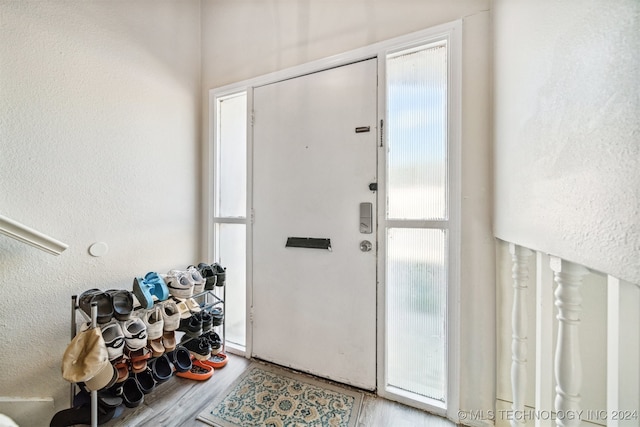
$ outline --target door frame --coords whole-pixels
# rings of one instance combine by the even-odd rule
[[[377,393],[382,397],[444,416],[455,422],[459,421],[458,413],[460,402],[460,265],[461,132],[462,20],[457,20],[427,29],[356,49],[344,53],[209,90],[208,135],[203,150],[203,162],[204,180],[202,191],[202,227],[204,234],[201,251],[206,260],[215,259],[215,223],[240,223],[246,225],[247,299],[246,345],[245,349],[229,347],[227,351],[249,357],[252,352],[253,258],[252,230],[253,154],[253,89],[260,86],[333,68],[368,59],[378,58],[378,117],[386,119],[386,100],[385,59],[387,54],[417,46],[446,40],[449,48],[448,65],[449,90],[448,97],[449,166],[450,192],[450,214],[449,285],[447,299],[447,407],[431,399],[415,399],[403,394],[386,390],[385,365],[385,251],[384,230],[387,225],[384,208],[386,173],[386,155],[384,149],[386,141],[386,131],[377,131],[380,142],[378,156],[378,231],[377,340]],[[217,100],[246,91],[247,99],[247,211],[244,219],[215,220],[213,209],[215,182],[217,111]]]

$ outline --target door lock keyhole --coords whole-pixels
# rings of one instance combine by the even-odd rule
[[[363,252],[368,252],[372,250],[372,244],[371,242],[367,240],[363,240],[360,244],[360,250]]]

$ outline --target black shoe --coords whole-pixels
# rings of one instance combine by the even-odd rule
[[[112,388],[104,388],[106,389],[99,390],[97,394],[99,407],[105,409],[109,409],[118,407],[123,403],[123,399],[119,396],[114,395],[112,392]],[[74,397],[73,402],[73,407],[77,408],[82,406],[91,404],[91,398],[90,396],[91,392],[84,383],[76,383],[80,390]]]
[[[107,294],[111,296],[114,318],[115,316],[116,320],[123,321],[130,319],[133,308],[133,295],[130,291],[123,289],[111,289],[106,291]]]
[[[201,360],[207,360],[211,355],[211,346],[208,339],[205,337],[196,337],[198,338],[188,339],[181,343],[196,359]]]
[[[138,384],[139,388],[144,394],[148,394],[150,392],[155,388],[156,382],[153,374],[150,368],[148,366],[145,370],[139,373],[134,373],[133,375]]]
[[[173,373],[173,367],[167,355],[163,353],[163,355],[155,359],[150,362],[151,366],[151,370],[153,374],[153,377],[158,384],[160,384],[168,380],[172,377]]]
[[[101,324],[109,323],[113,316],[113,309],[111,296],[107,293],[95,288],[94,289],[90,289],[82,293],[78,298],[78,306],[83,311],[91,318],[91,304],[96,301],[97,304],[97,322]]]
[[[188,349],[181,345],[178,345],[174,351],[167,353],[167,355],[170,361],[174,366],[176,372],[185,372],[191,369],[192,363],[190,353]]]
[[[202,334],[203,326],[201,316],[197,313],[193,313],[190,317],[180,320],[180,324],[177,330],[184,332],[190,337],[196,337]]]
[[[65,427],[79,425],[91,425],[91,406],[90,401],[85,403],[80,406],[67,409],[57,412],[50,421],[50,427]],[[97,424],[100,425],[110,421],[114,416],[116,412],[116,407],[108,407],[104,406],[99,402],[97,410],[98,417]]]
[[[123,384],[121,390],[121,395],[126,406],[130,408],[136,407],[140,405],[144,400],[144,394],[140,388],[136,379],[131,375]]]
[[[226,277],[226,268],[224,268],[217,263],[216,263],[212,265],[212,267],[216,275],[216,286],[220,286],[220,287],[225,285]]]
[[[212,307],[209,311],[213,321],[212,325],[214,326],[218,326],[222,325],[224,317],[222,307],[218,306],[214,307]]]
[[[212,330],[212,328],[215,324],[214,325],[214,320],[212,316],[209,312],[205,311],[200,311],[202,312],[195,314],[201,319],[202,323],[202,333],[206,333]]]
[[[205,290],[213,290],[216,283],[216,275],[214,270],[211,265],[203,263],[199,263],[197,268],[202,276],[206,281],[205,286]]]
[[[208,340],[209,344],[211,348],[211,355],[214,355],[219,353],[221,349],[222,345],[222,343],[221,339],[217,333],[213,331],[211,331],[211,332],[203,334],[202,337]]]

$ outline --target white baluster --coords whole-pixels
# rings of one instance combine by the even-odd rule
[[[583,276],[590,272],[585,267],[552,256],[550,263],[557,285],[555,293],[555,304],[558,309],[558,331],[555,358],[556,395],[555,402],[556,418],[556,425],[562,427],[573,427],[578,426],[582,423],[578,416],[581,408],[580,403],[581,398],[580,394],[582,379],[582,371],[579,338],[579,328],[582,298],[580,291]]]
[[[552,330],[553,330],[554,303],[553,288],[553,272],[549,266],[549,255],[537,251],[536,272],[536,359],[535,409],[541,414],[550,414],[554,407],[554,361],[554,347]],[[549,427],[554,423],[550,417],[535,417],[535,427]]]
[[[532,254],[531,250],[510,243],[510,251],[512,258],[513,297],[512,316],[512,355],[511,374],[512,394],[513,402],[512,409],[518,413],[522,414],[525,407],[525,396],[527,381],[527,309],[526,311],[528,281],[529,275],[527,260]],[[511,421],[512,427],[525,425],[523,417],[514,417]]]

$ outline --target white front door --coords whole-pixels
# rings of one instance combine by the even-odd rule
[[[369,184],[376,182],[377,133],[377,62],[371,59],[259,87],[253,93],[254,124],[253,129],[253,261],[252,356],[357,387],[373,390],[376,385],[376,193],[369,189]],[[360,218],[366,215],[371,205],[370,234],[364,233],[367,221]],[[366,251],[367,244],[362,241],[371,242],[371,250]]]

